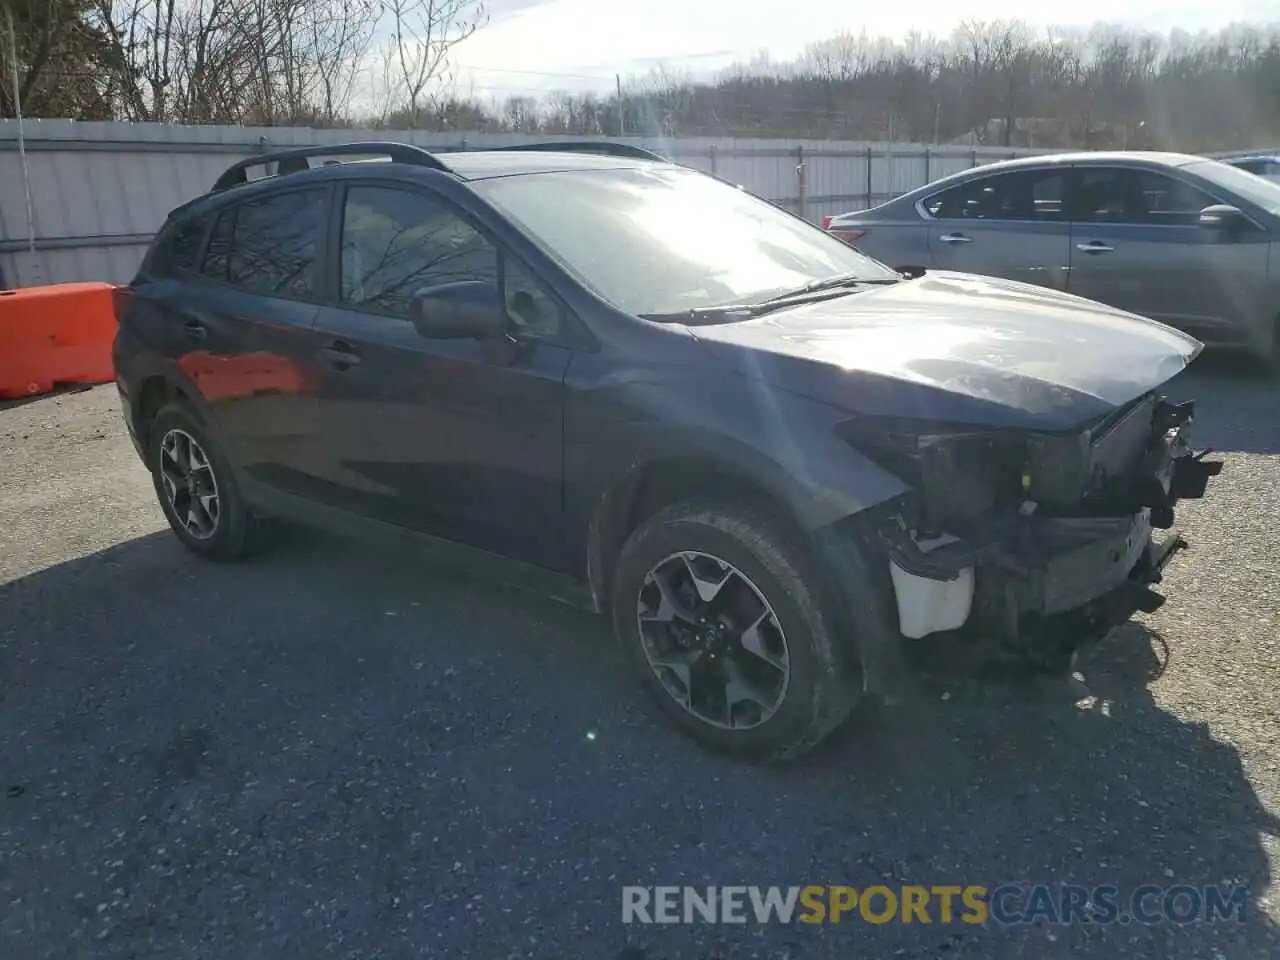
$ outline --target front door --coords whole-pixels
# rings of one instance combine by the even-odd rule
[[[573,351],[559,341],[563,307],[520,263],[504,252],[448,201],[429,191],[397,186],[359,183],[346,187],[341,228],[340,304],[324,308],[315,322],[328,368],[320,399],[322,425],[332,422],[355,443],[335,452],[342,459],[330,465],[328,498],[367,515],[545,566],[561,567],[563,382]],[[410,305],[414,292],[460,281],[484,281],[502,288],[511,324],[510,336],[489,339],[428,339],[411,322]]]
[[[1269,258],[1268,235],[1261,229],[1248,229],[1233,236],[1197,225],[1200,210],[1218,201],[1193,185],[1163,172],[1127,167],[1080,167],[1068,201],[1073,222],[1068,290],[1072,293],[1155,319],[1211,340],[1231,339],[1230,329],[1246,330],[1262,306]]]
[[[1017,170],[967,181],[925,199],[922,206],[930,217],[928,243],[932,263],[939,269],[999,277],[1063,290],[1069,258],[1070,227],[1062,206],[1067,174],[1066,167]]]

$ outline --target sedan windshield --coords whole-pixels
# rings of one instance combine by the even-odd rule
[[[1183,169],[1200,177],[1220,188],[1222,193],[1234,194],[1273,215],[1280,216],[1280,185],[1270,180],[1222,162],[1210,160],[1187,163]]]
[[[882,282],[897,279],[897,274],[818,228],[750,194],[708,176],[674,166],[546,173],[494,178],[474,184],[474,188],[600,296],[623,311],[639,315],[664,315],[731,304],[750,304],[841,276]]]

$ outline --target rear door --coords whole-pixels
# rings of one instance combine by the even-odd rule
[[[573,352],[562,336],[568,319],[565,308],[516,257],[453,203],[425,187],[373,181],[348,183],[341,200],[338,304],[324,308],[316,322],[329,363],[320,395],[322,422],[353,441],[333,454],[328,495],[347,507],[374,517],[545,566],[561,567],[564,378]],[[492,339],[431,339],[420,334],[411,321],[410,304],[415,291],[460,281],[492,282],[504,292],[511,335]]]
[[[223,210],[215,222],[203,256],[200,287],[193,297],[183,329],[191,347],[180,364],[214,410],[232,458],[252,479],[288,492],[307,496],[317,425],[314,321],[320,309],[319,264],[323,259],[331,187],[323,185],[271,193]]]
[[[999,277],[1064,290],[1069,262],[1070,227],[1063,208],[1068,168],[1056,166],[1045,168],[1029,168],[981,176],[943,190],[922,200],[919,207],[928,218],[928,249],[935,268]]]
[[[1223,201],[1168,171],[1121,165],[1078,166],[1069,199],[1072,234],[1069,292],[1170,324],[1208,340],[1229,341],[1248,328],[1264,298],[1269,255],[1268,234],[1260,229],[1249,229],[1233,237],[1197,225],[1200,209]]]

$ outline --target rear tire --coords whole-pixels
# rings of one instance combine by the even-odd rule
[[[226,458],[195,412],[184,402],[166,404],[158,411],[148,430],[147,459],[159,503],[173,531],[188,550],[202,558],[219,561],[235,561],[259,551],[265,544],[265,531],[262,521],[253,516],[242,497]]]
[[[787,760],[807,753],[846,719],[861,697],[861,679],[851,651],[841,646],[831,603],[809,556],[794,545],[799,538],[761,511],[691,501],[667,507],[642,524],[623,546],[612,590],[614,626],[625,656],[666,718],[706,746],[736,755],[761,760]]]

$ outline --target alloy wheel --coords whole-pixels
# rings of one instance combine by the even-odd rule
[[[763,593],[738,567],[704,552],[682,551],[659,562],[645,575],[637,602],[638,631],[648,664],[666,692],[699,720],[720,728],[739,731],[759,726],[773,716],[785,698],[790,675],[790,657],[785,635],[774,609]]]
[[[198,540],[208,540],[217,532],[220,515],[220,504],[217,480],[208,456],[197,441],[188,432],[174,427],[163,436],[160,447],[160,475],[165,494],[173,515],[190,536]]]

